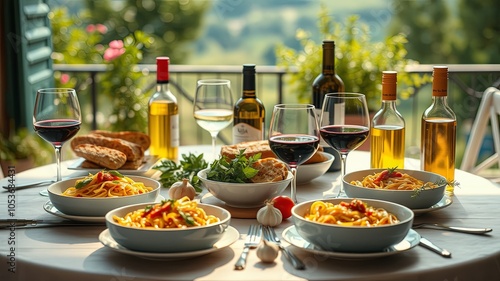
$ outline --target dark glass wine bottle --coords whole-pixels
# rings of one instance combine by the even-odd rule
[[[427,171],[439,174],[446,178],[449,184],[446,189],[446,194],[453,195],[453,184],[455,172],[456,134],[457,121],[456,116],[452,109],[448,106],[447,99],[448,67],[444,66],[435,66],[433,70],[432,97],[432,104],[424,112],[422,116],[421,131],[421,169]]]
[[[324,40],[322,46],[323,53],[322,56],[322,72],[314,79],[312,86],[312,99],[313,105],[315,105],[318,117],[318,122],[321,115],[321,111],[325,95],[328,93],[340,92],[344,92],[344,84],[341,78],[336,74],[335,67],[335,42],[332,40]],[[340,156],[337,151],[332,148],[322,140],[321,143],[324,151],[334,155],[335,159],[328,171],[335,171],[340,170]]]
[[[262,102],[257,97],[256,93],[255,80],[256,72],[254,64],[243,64],[243,89],[241,98],[234,104],[233,141],[234,144],[242,142],[251,141],[263,140],[265,132],[265,108]]]

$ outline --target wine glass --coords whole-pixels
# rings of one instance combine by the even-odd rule
[[[54,146],[57,170],[56,181],[61,181],[61,149],[64,143],[76,135],[80,128],[81,122],[81,114],[79,102],[75,90],[66,88],[49,88],[37,90],[33,116],[33,123],[34,129],[39,136]],[[44,196],[49,195],[46,189],[39,193]]]
[[[197,85],[194,103],[194,117],[198,125],[209,132],[212,138],[212,147],[214,160],[217,156],[216,147],[216,140],[218,133],[232,123],[233,119],[233,108],[234,104],[229,80],[221,79],[207,79],[197,81]]]
[[[270,123],[269,140],[269,144],[271,149],[278,158],[288,164],[292,172],[293,176],[291,184],[291,199],[297,204],[296,189],[296,170],[299,165],[305,162],[315,154],[319,146],[320,134],[314,105],[306,104],[279,104],[274,106]]]
[[[322,111],[320,123],[319,122],[321,136],[325,142],[339,153],[341,157],[341,177],[345,176],[346,168],[346,160],[348,153],[362,145],[369,136],[370,120],[365,95],[358,93],[330,93],[325,96]],[[336,197],[346,197],[341,182],[339,191]]]

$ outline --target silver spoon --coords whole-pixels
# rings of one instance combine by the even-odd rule
[[[413,224],[412,228],[425,228],[430,229],[445,230],[464,233],[473,234],[484,234],[492,231],[492,229],[490,228],[476,228],[464,227],[448,226],[440,224],[425,223],[421,223],[419,224]]]

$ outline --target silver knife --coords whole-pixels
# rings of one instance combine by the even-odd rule
[[[20,219],[0,219],[0,229],[20,228],[43,227],[67,226],[104,226],[106,222],[81,222],[66,220],[61,221],[51,220],[42,220]]]
[[[419,244],[420,245],[426,248],[439,254],[444,257],[451,258],[451,253],[447,250],[440,247],[436,245],[427,239],[421,236]]]

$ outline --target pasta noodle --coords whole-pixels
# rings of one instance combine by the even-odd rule
[[[167,228],[186,228],[196,226],[202,226],[212,224],[217,222],[220,220],[215,216],[206,214],[204,210],[197,206],[197,201],[192,201],[186,196],[177,200],[166,200],[154,205],[149,205],[145,208],[134,211],[127,214],[123,217],[113,216],[114,221],[121,225],[125,226],[141,228],[156,228],[160,229]]]
[[[338,204],[334,204],[329,202],[317,201],[313,202],[305,216],[303,217],[308,220],[323,223],[340,225],[345,226],[359,226],[370,227],[384,225],[394,224],[399,222],[398,218],[394,215],[381,208],[375,208],[368,206],[362,201],[358,199],[353,199],[350,203],[346,202],[342,202]]]
[[[357,186],[377,189],[398,190],[416,190],[424,188],[434,188],[438,187],[438,184],[423,181],[411,176],[406,173],[402,173],[392,170],[384,170],[384,171],[370,175],[364,177],[362,181],[351,181],[350,183]]]
[[[154,188],[145,186],[143,182],[135,182],[130,178],[122,175],[116,171],[100,171],[94,175],[90,174],[86,177],[75,182],[75,186],[67,189],[63,192],[63,195],[73,197],[112,197],[136,195],[152,191]]]

